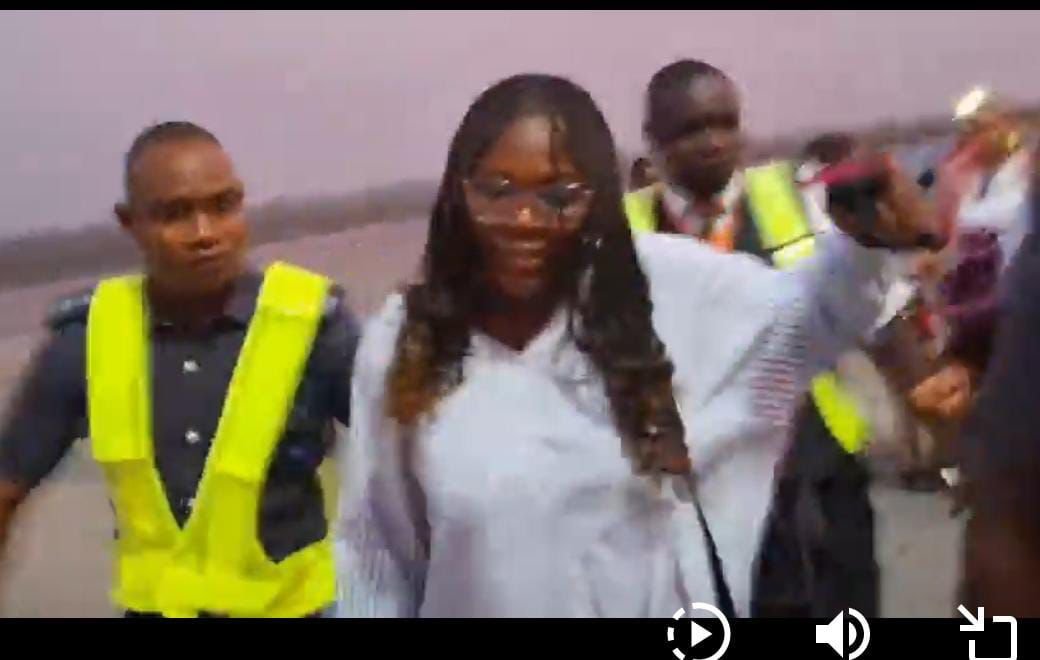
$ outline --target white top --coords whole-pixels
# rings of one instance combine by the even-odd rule
[[[1003,268],[1011,262],[1029,229],[1029,206],[1028,199],[1031,161],[1032,155],[1030,150],[1023,148],[1010,157],[994,174],[983,194],[983,178],[980,173],[963,197],[958,215],[958,228],[962,230],[980,228],[988,229],[997,235],[1003,256]]]
[[[402,299],[395,294],[365,328],[355,366],[352,435],[366,480],[358,499],[343,504],[336,546],[342,572],[340,616],[522,617],[533,616],[665,617],[694,601],[715,602],[702,532],[682,478],[669,477],[658,487],[650,478],[635,476],[624,455],[598,372],[567,336],[563,311],[520,353],[474,331],[463,382],[408,439],[383,413],[384,378],[403,316]],[[654,325],[675,364],[674,385],[705,513],[715,538],[738,613],[748,614],[752,568],[773,491],[773,474],[785,449],[794,409],[811,375],[858,339],[877,315],[882,251],[864,249],[833,231],[821,239],[817,254],[797,270],[778,271],[749,256],[724,254],[684,237],[650,234],[637,237],[638,254],[651,286]],[[409,468],[399,452],[409,441],[414,449]],[[429,554],[424,551],[423,526],[428,524]]]

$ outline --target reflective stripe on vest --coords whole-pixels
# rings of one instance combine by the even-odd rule
[[[332,550],[327,538],[275,563],[266,556],[258,536],[259,503],[270,460],[281,437],[318,329],[330,283],[325,278],[286,264],[275,263],[266,272],[253,317],[230,382],[218,426],[199,486],[195,505],[183,531],[176,524],[155,465],[151,402],[150,331],[143,276],[123,276],[102,281],[93,295],[87,326],[87,386],[90,433],[93,454],[104,470],[118,521],[113,599],[122,608],[171,616],[195,616],[202,612],[247,617],[296,617],[316,612],[334,602],[336,586]]]
[[[793,166],[786,162],[777,162],[745,170],[745,193],[761,242],[777,268],[786,269],[814,253],[815,237],[809,225],[801,195],[796,187]],[[814,402],[828,430],[848,454],[863,451],[870,434],[870,424],[859,412],[854,398],[846,392],[833,372],[824,372],[813,379],[811,389]]]

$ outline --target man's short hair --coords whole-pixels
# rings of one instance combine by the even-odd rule
[[[813,159],[825,165],[831,165],[847,158],[855,151],[856,140],[851,134],[839,132],[833,132],[819,135],[811,140],[804,149],[802,154],[805,159]]]
[[[132,185],[132,172],[133,168],[144,152],[150,147],[165,143],[186,140],[203,140],[221,147],[220,142],[212,132],[194,123],[187,121],[168,121],[151,125],[139,133],[132,143],[124,158],[124,186],[126,198],[130,197]]]
[[[703,61],[691,59],[684,59],[672,63],[658,70],[652,77],[647,88],[645,101],[646,105],[646,111],[644,128],[648,129],[654,124],[654,119],[666,101],[667,97],[678,91],[685,90],[695,80],[712,77],[729,81],[729,77],[721,70]]]

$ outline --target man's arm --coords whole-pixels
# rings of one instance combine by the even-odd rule
[[[786,313],[788,321],[800,326],[809,351],[805,357],[809,375],[830,366],[842,351],[873,339],[887,300],[898,280],[894,275],[899,254],[883,248],[868,248],[857,243],[862,241],[872,246],[904,246],[916,244],[923,235],[937,233],[937,220],[934,209],[889,156],[879,156],[877,162],[887,182],[874,204],[877,212],[875,224],[869,227],[860,226],[860,220],[838,208],[828,209],[837,230],[817,236],[816,255],[799,263],[795,270],[800,282],[801,312],[795,302]]]
[[[0,481],[0,560],[4,549],[14,516],[15,511],[28,494],[28,489],[14,481]]]
[[[345,294],[341,288],[335,287],[330,295],[320,340],[323,347],[323,356],[328,362],[327,366],[331,381],[332,412],[334,417],[345,426],[350,426],[351,410],[351,384],[355,359],[360,333],[359,324],[345,300]]]
[[[16,510],[32,489],[50,473],[69,449],[81,430],[85,415],[85,317],[64,316],[52,321],[52,333],[35,354],[16,390],[0,428],[0,550],[7,538]]]

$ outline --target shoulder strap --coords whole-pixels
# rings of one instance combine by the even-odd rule
[[[632,233],[647,233],[656,231],[658,227],[655,209],[656,194],[657,186],[651,186],[626,194],[623,199],[623,205]]]
[[[323,316],[330,283],[327,278],[279,261],[267,269],[258,299],[256,312],[251,322],[229,386],[212,451],[215,469],[250,482],[263,480],[272,451],[282,433],[286,419]]]
[[[131,275],[103,280],[98,286],[90,302],[87,325],[87,352],[88,416],[93,455],[100,463],[113,463],[148,459],[153,455],[152,438],[150,360],[147,313],[144,293],[143,276]]]
[[[748,210],[757,230],[763,248],[771,257],[775,266],[784,268],[810,255],[813,250],[815,241],[801,196],[795,182],[793,165],[789,162],[783,161],[746,169],[745,174],[745,192]]]
[[[736,618],[735,608],[725,575],[722,563],[712,534],[705,516],[694,484],[689,484],[699,523],[702,529],[711,572],[716,603],[725,618],[730,619]]]

